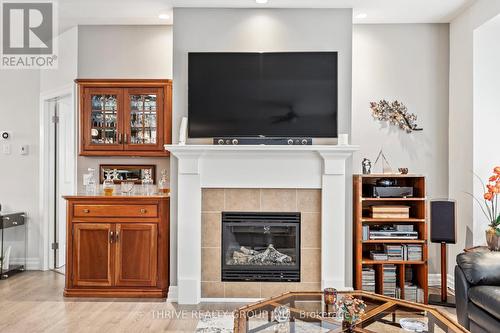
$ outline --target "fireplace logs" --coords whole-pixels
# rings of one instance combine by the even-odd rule
[[[239,250],[235,250],[233,253],[232,259],[229,260],[228,265],[233,265],[292,265],[292,257],[282,253],[275,249],[273,244],[269,244],[266,250],[260,252],[255,250],[249,249],[243,246]]]

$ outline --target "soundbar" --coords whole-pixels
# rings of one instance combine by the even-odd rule
[[[213,144],[216,145],[312,145],[312,138],[299,138],[295,137],[291,138],[268,138],[232,137],[233,138],[226,137],[213,138]]]

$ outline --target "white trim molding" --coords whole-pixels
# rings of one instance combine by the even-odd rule
[[[428,274],[428,285],[431,287],[440,287],[441,285],[441,274],[437,273],[433,274]],[[449,273],[447,275],[447,285],[450,290],[454,291],[454,275]]]
[[[69,84],[56,89],[41,93],[39,102],[40,116],[40,129],[39,178],[39,215],[41,222],[41,232],[39,267],[36,269],[49,270],[49,262],[51,261],[50,250],[51,244],[54,236],[52,233],[51,222],[53,213],[48,207],[54,207],[54,194],[51,188],[54,183],[54,176],[50,166],[52,162],[51,157],[52,153],[50,139],[53,134],[51,131],[51,114],[49,114],[46,106],[49,101],[59,97],[70,96],[73,103],[75,115],[74,120],[74,137],[67,139],[74,141],[75,149],[77,144],[77,127],[76,122],[78,117],[76,117],[75,96],[75,84]],[[72,172],[74,179],[74,184],[76,184],[77,173],[76,164]]]
[[[322,220],[321,287],[334,287],[340,289],[347,289],[346,273],[352,263],[346,261],[346,237],[337,237],[332,242],[333,235],[345,235],[346,225],[352,221],[346,221],[346,193],[348,184],[346,184],[346,161],[360,147],[354,146],[322,145],[296,146],[273,146],[253,145],[231,146],[207,145],[165,145],[165,149],[178,159],[177,179],[178,179],[177,193],[172,194],[177,197],[178,257],[177,287],[179,304],[197,304],[202,301],[201,292],[201,188],[289,188],[322,189]]]

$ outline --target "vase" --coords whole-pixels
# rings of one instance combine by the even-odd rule
[[[353,326],[352,322],[351,322],[348,320],[343,320],[342,323],[342,328],[344,332],[352,332]]]
[[[492,251],[500,251],[500,238],[496,232],[496,231],[497,230],[489,228],[491,229],[486,230],[486,237],[488,248]]]

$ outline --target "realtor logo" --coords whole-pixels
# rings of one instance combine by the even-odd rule
[[[56,67],[55,42],[54,38],[55,34],[55,14],[54,3],[50,2],[24,2],[4,1],[2,4],[2,35],[1,68],[43,69]]]

